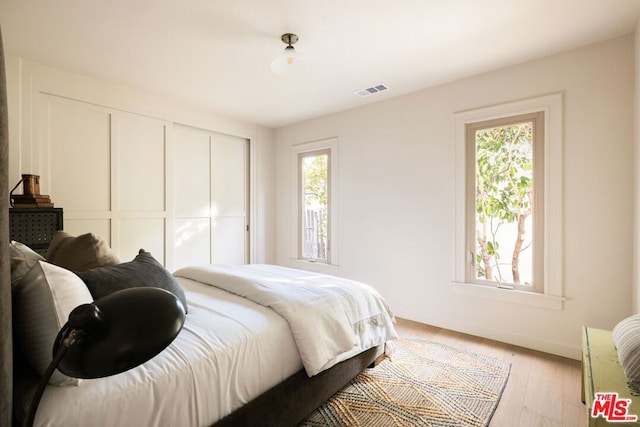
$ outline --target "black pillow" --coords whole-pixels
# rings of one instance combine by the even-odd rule
[[[141,248],[139,253],[132,261],[115,265],[95,268],[75,273],[84,281],[94,299],[98,299],[119,290],[135,287],[158,287],[172,292],[182,303],[187,313],[186,298],[183,289],[170,272],[163,267],[150,253]]]

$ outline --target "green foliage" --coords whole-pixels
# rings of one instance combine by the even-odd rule
[[[305,198],[308,202],[315,201],[321,206],[327,206],[328,184],[328,154],[319,154],[321,155],[308,156],[303,158],[304,186],[304,190]]]
[[[302,212],[303,218],[303,255],[311,259],[326,259],[328,235],[328,209],[329,175],[329,156],[327,152],[317,153],[306,154],[301,160],[302,181],[304,188]]]
[[[498,251],[499,244],[494,238],[499,227],[504,224],[522,221],[532,213],[533,127],[531,122],[484,129],[476,131],[476,207],[477,237],[480,252],[477,256],[476,269],[478,276],[492,280],[494,270],[498,275],[497,281],[501,281],[501,274],[498,268]],[[518,265],[512,265],[513,276],[518,276]],[[513,258],[517,262],[522,245],[520,241],[520,250],[516,244],[517,253]],[[522,238],[523,231],[519,231],[518,239]]]

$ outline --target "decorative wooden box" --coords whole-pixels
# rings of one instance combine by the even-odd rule
[[[63,229],[63,208],[9,208],[10,226],[10,239],[17,241],[26,245],[41,255],[45,256],[53,235],[57,231]]]

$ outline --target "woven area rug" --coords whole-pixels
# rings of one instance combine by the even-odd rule
[[[511,363],[499,359],[428,340],[418,339],[402,339],[393,342],[394,354],[392,359],[386,358],[377,366],[360,374],[302,422],[301,426],[450,426],[487,426],[496,408],[507,381]]]

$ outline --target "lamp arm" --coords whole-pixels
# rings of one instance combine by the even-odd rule
[[[83,331],[75,329],[71,329],[67,336],[63,339],[62,343],[53,358],[47,369],[42,376],[39,383],[31,403],[26,424],[27,427],[32,427],[35,419],[35,415],[40,401],[46,387],[51,376],[64,356],[66,352],[71,346],[80,342],[85,335]]]

